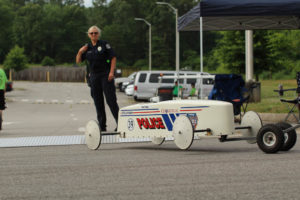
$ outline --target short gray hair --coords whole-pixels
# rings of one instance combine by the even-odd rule
[[[88,29],[87,35],[88,33],[89,35],[89,31],[92,29],[96,29],[98,32],[100,37],[101,31],[101,29],[95,25],[94,25],[92,26]]]

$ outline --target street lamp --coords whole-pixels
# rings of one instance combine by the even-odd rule
[[[171,4],[164,2],[156,2],[156,4],[161,5],[166,5],[168,6],[173,10],[176,17],[175,16],[176,20],[176,25],[175,29],[176,33],[176,71],[179,71],[179,38],[178,23],[178,9],[174,8]]]
[[[135,20],[140,21],[144,21],[149,27],[149,71],[151,71],[152,61],[151,45],[151,24],[149,22],[142,18],[134,18]]]

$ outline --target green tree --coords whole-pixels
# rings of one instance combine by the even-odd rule
[[[24,54],[24,49],[16,45],[13,49],[11,49],[9,53],[8,53],[6,57],[3,66],[4,64],[4,69],[9,70],[7,69],[12,69],[16,71],[19,71],[25,69],[27,66],[27,59],[25,55]]]
[[[214,54],[219,64],[219,68],[222,72],[226,71],[240,74],[244,73],[245,69],[245,48],[244,31],[225,31],[220,33],[223,35],[223,38],[219,40],[219,42]]]
[[[14,15],[12,10],[12,6],[9,0],[0,0],[0,45],[0,63],[2,63],[6,55],[12,46],[12,26],[14,18]]]
[[[299,51],[297,45],[299,44],[299,40],[296,35],[292,34],[292,32],[290,31],[270,31],[268,36],[269,42],[268,46],[270,50],[270,57],[274,60],[274,64],[271,70],[270,71],[270,75],[276,71],[278,71],[275,69],[278,69],[282,71],[286,70],[290,70],[293,66],[293,60],[298,60],[299,58]],[[299,33],[298,36],[299,38]]]
[[[55,66],[55,62],[54,59],[50,58],[49,56],[45,56],[41,63],[43,67],[44,66]]]
[[[48,31],[42,29],[42,25],[41,22],[43,18],[42,7],[38,4],[29,3],[17,10],[17,16],[13,24],[13,33],[14,43],[20,46],[24,47],[25,53],[28,57],[30,62],[40,62],[44,56],[45,48],[43,41],[47,39],[43,36],[43,31]]]
[[[85,44],[87,40],[87,35],[86,33],[88,28],[88,24],[86,24],[87,18],[85,13],[84,8],[76,5],[70,5],[62,7],[62,20],[61,18],[62,23],[56,28],[60,30],[59,33],[59,37],[55,38],[54,39],[53,43],[55,43],[53,50],[53,58],[55,58],[56,62],[74,62],[75,56],[79,48]],[[55,34],[57,33],[52,33]]]

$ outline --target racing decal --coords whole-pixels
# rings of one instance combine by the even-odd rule
[[[129,118],[127,122],[127,126],[129,131],[135,130],[134,129],[134,120],[131,118]]]
[[[191,107],[182,107],[180,108],[180,112],[184,112],[195,111],[202,111],[204,107],[205,108],[208,108],[210,106],[193,106]]]
[[[161,109],[161,113],[176,113],[180,111],[177,109]]]
[[[141,129],[165,129],[165,126],[161,117],[147,117],[143,118],[138,118],[136,119],[139,127]]]
[[[201,108],[207,108],[210,106],[192,106],[190,107],[179,107],[182,109],[188,109]]]
[[[169,114],[170,117],[173,123],[174,123],[176,118],[174,114]]]
[[[161,112],[157,109],[128,109],[126,110],[121,110],[121,114],[124,115],[139,114],[152,114],[159,113]]]
[[[193,127],[195,131],[197,126],[198,120],[198,118],[196,113],[189,113],[185,115],[190,119],[190,120],[193,126]]]
[[[196,129],[198,123],[198,119],[197,115],[194,111],[200,111],[205,108],[207,108],[210,106],[196,106],[192,107],[180,107],[180,111],[179,111],[175,109],[163,109],[159,110],[158,108],[152,108],[132,109],[128,109],[120,110],[121,114],[121,117],[139,117],[135,119],[140,129],[167,129],[168,131],[172,131],[173,129],[173,124],[178,116],[183,115],[187,116],[190,119],[194,129]],[[127,123],[128,130],[133,130],[135,125],[135,121],[130,118]],[[178,111],[174,113],[169,113],[174,111]]]
[[[163,119],[168,129],[168,131],[172,131],[173,129],[173,125],[170,119],[168,114],[162,114]]]

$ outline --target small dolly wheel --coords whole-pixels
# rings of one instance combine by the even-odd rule
[[[284,143],[280,150],[283,151],[289,151],[295,144],[297,140],[297,134],[295,130],[296,129],[292,130],[286,133],[284,133]],[[276,124],[280,129],[284,131],[285,130],[292,127],[289,123],[284,122],[280,122]]]
[[[189,148],[192,144],[194,139],[194,132],[192,124],[190,120],[187,116],[181,115],[175,120],[173,128],[174,141],[178,148],[185,150]]]
[[[165,138],[163,137],[153,137],[152,139],[152,143],[153,143],[157,145],[161,145],[165,140]]]
[[[85,137],[86,143],[89,149],[93,150],[97,150],[100,146],[101,142],[101,131],[100,131],[98,123],[94,120],[90,120],[87,124],[86,126]]]
[[[264,125],[259,131],[257,135],[257,143],[260,149],[266,153],[275,153],[279,151],[282,147],[284,143],[284,135],[282,130],[277,126],[273,124],[266,124],[268,125]]]

